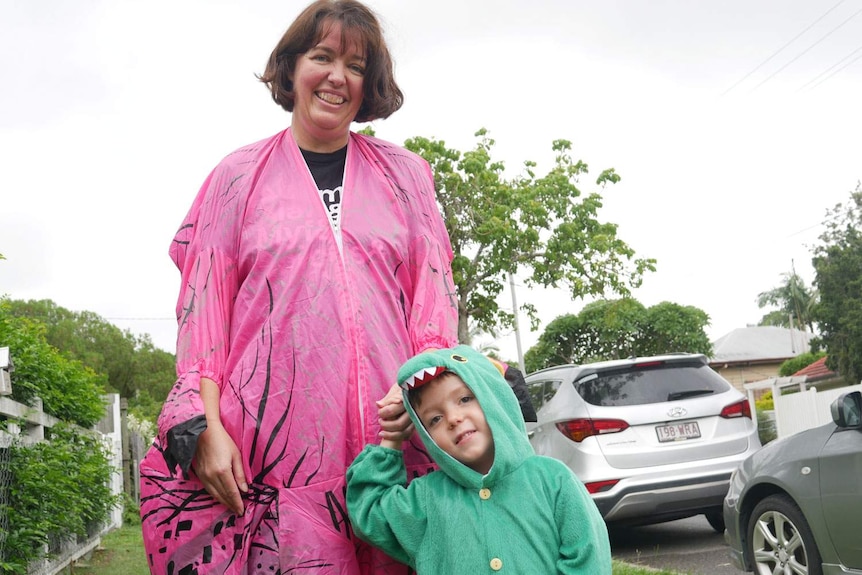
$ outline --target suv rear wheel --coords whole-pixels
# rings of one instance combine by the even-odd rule
[[[707,512],[704,514],[709,525],[718,533],[724,533],[725,529],[725,523],[723,513],[721,509]]]

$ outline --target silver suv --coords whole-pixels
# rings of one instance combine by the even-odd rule
[[[577,365],[561,365],[530,374],[526,379],[539,421],[527,427],[535,452],[564,461],[586,485],[607,524],[630,525],[657,523],[702,514],[717,533],[725,530],[722,507],[732,473],[744,459],[761,447],[751,409],[745,396],[709,367],[706,356],[698,354],[674,354]]]

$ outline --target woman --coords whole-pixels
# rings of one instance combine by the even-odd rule
[[[178,305],[177,381],[159,416],[159,435],[141,464],[141,509],[146,550],[152,574],[246,574],[251,573],[406,574],[408,569],[353,537],[344,504],[346,468],[366,443],[376,442],[381,429],[396,432],[408,424],[401,410],[380,421],[375,402],[390,389],[399,365],[416,352],[455,345],[458,315],[452,298],[451,247],[437,207],[431,171],[426,161],[398,146],[349,132],[350,123],[387,117],[401,106],[402,96],[393,77],[391,59],[375,15],[354,0],[318,0],[304,10],[279,41],[261,78],[277,103],[292,114],[290,129],[229,154],[208,177],[172,243],[171,255],[183,275]],[[418,444],[404,448],[410,474],[422,474],[431,463]]]

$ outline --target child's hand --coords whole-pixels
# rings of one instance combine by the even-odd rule
[[[397,384],[392,386],[386,396],[376,402],[381,429],[380,434],[382,446],[400,450],[403,441],[409,439],[414,431],[414,427],[403,405],[401,388]]]

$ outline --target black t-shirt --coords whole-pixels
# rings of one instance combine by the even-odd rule
[[[340,245],[340,209],[342,200],[343,180],[346,159],[347,145],[332,153],[319,153],[300,149],[307,166],[318,188],[322,200]]]
[[[319,153],[300,149],[308,167],[319,189],[322,190],[327,189],[332,190],[341,186],[342,184],[346,159],[347,145],[342,148],[331,153]]]

